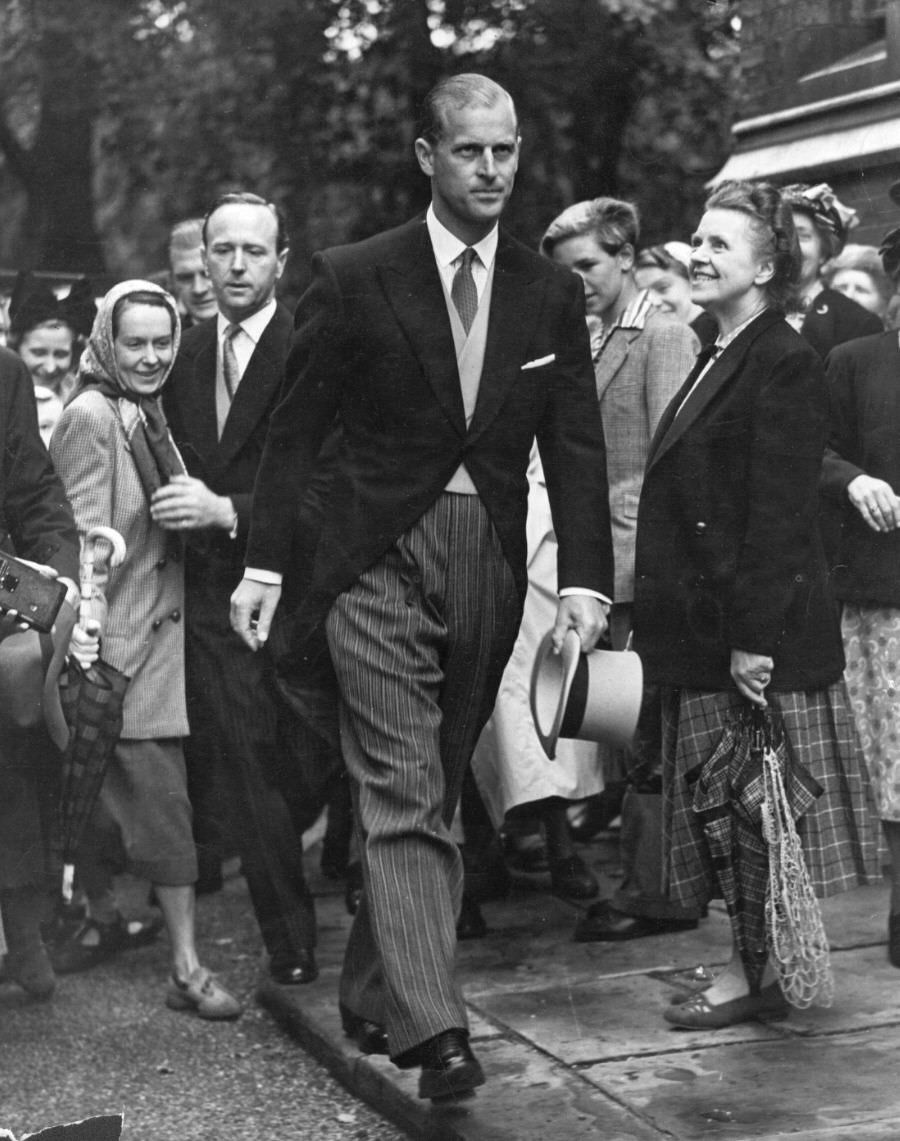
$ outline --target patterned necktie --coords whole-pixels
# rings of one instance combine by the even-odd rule
[[[222,349],[223,378],[229,401],[233,399],[237,387],[240,381],[240,373],[233,342],[235,337],[241,330],[241,326],[237,324],[228,324],[224,333]]]
[[[473,247],[467,247],[463,252],[453,279],[451,291],[451,297],[458,312],[467,335],[478,311],[478,296],[472,272],[472,263],[477,255]]]

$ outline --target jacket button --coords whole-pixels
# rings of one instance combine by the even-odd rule
[[[694,530],[696,534],[703,534],[707,529],[707,524],[702,521],[698,521],[695,525]]]
[[[156,570],[162,570],[166,567],[167,563],[167,559],[165,557],[161,559],[156,563]]]
[[[155,631],[159,630],[163,623],[164,620],[156,618],[152,623],[152,630]]]
[[[169,617],[175,623],[179,622],[181,618],[181,611],[177,609],[172,611]]]

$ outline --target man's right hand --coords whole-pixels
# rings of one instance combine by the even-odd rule
[[[273,617],[281,596],[281,585],[263,583],[244,577],[232,595],[230,614],[232,628],[252,650],[256,651],[267,642]]]

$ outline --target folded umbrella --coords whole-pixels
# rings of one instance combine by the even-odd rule
[[[60,693],[64,715],[69,726],[69,741],[63,756],[57,842],[61,850],[63,865],[63,897],[71,899],[75,857],[87,823],[92,813],[116,744],[122,732],[124,698],[131,678],[101,659],[84,668],[71,657],[60,686]],[[103,539],[111,545],[110,566],[118,566],[125,556],[125,544],[120,534],[111,528],[97,527],[88,532],[84,539],[80,574],[82,599],[81,622],[83,628],[88,618],[88,606],[93,594],[93,571],[97,541]]]
[[[776,765],[781,777],[789,814],[795,822],[812,805],[823,790],[788,750],[783,732],[776,732],[767,710],[754,705],[743,711],[735,723],[726,727],[712,755],[685,776],[693,788],[693,807],[701,821],[717,880],[732,923],[735,940],[751,988],[758,989],[770,952],[765,909],[770,878],[770,845],[764,827],[767,798],[766,759]]]

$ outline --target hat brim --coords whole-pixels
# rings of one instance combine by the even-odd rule
[[[553,651],[552,630],[546,634],[539,645],[531,675],[530,698],[533,722],[542,747],[550,760],[555,759],[557,743],[564,719],[569,697],[581,654],[580,638],[576,631],[570,629],[566,633],[561,651],[557,654]]]

